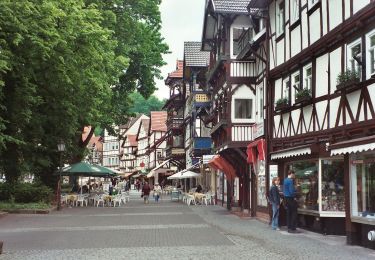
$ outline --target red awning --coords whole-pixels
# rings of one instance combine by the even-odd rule
[[[247,146],[247,154],[248,156],[247,161],[249,164],[253,164],[256,160],[256,155],[258,152],[258,159],[261,160],[265,160],[265,141],[264,139],[260,139],[252,142]]]
[[[237,178],[234,167],[223,157],[219,155],[215,155],[208,163],[209,166],[213,168],[221,171],[225,174],[228,179],[234,179],[236,176]]]

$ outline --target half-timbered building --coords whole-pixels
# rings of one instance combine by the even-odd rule
[[[168,74],[168,76],[165,81],[165,83],[170,89],[170,97],[165,104],[163,108],[167,110],[167,132],[161,140],[165,138],[167,142],[166,147],[166,159],[179,170],[185,169],[185,161],[186,163],[184,144],[184,114],[185,96],[186,94],[183,82],[183,61],[178,60],[176,66],[176,70]]]
[[[287,170],[292,169],[296,172],[296,183],[299,194],[298,200],[299,225],[325,233],[336,234],[346,234],[348,243],[359,244],[374,248],[374,244],[367,241],[367,232],[374,229],[375,209],[374,199],[375,193],[375,151],[375,113],[374,109],[375,95],[375,2],[368,0],[284,0],[268,1],[252,0],[249,7],[268,11],[267,33],[268,65],[267,75],[269,83],[267,121],[267,132],[269,152],[267,174],[277,171],[282,179],[286,177]]]
[[[249,1],[237,0],[228,1],[208,0],[205,7],[202,41],[202,51],[210,51],[210,63],[207,75],[207,86],[212,96],[212,103],[209,120],[212,124],[211,134],[215,156],[208,164],[217,170],[218,175],[217,184],[217,201],[228,208],[236,207],[249,210],[250,206],[249,200],[250,196],[250,168],[247,163],[246,148],[249,143],[254,140],[254,127],[256,120],[256,97],[255,92],[256,76],[256,69],[254,60],[238,60],[240,38],[243,33],[253,26],[247,8]]]
[[[138,172],[138,174],[146,176],[147,171],[149,168],[149,157],[148,153],[149,143],[149,129],[150,119],[141,119],[138,130],[137,135],[136,142],[137,140],[137,148],[135,152],[136,154],[136,168],[135,168]]]
[[[186,168],[188,169],[199,164],[204,154],[211,154],[211,147],[210,124],[206,125],[202,118],[207,116],[211,102],[210,94],[206,87],[206,75],[209,62],[209,57],[210,53],[207,51],[201,51],[201,42],[184,42],[184,56],[183,79],[186,91],[186,97],[184,117],[185,127],[185,140],[186,162]],[[211,186],[211,180],[207,175],[203,167],[202,168],[203,178],[200,179],[201,183],[204,188]]]

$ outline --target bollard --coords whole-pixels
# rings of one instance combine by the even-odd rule
[[[2,254],[3,250],[3,241],[0,241],[0,256]]]

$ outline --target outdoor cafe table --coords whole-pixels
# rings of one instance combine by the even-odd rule
[[[205,196],[205,194],[196,192],[194,193],[193,194],[195,201],[203,202],[202,201],[202,200]]]

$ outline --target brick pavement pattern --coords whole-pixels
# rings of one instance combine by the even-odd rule
[[[241,219],[219,206],[204,206],[200,205],[188,207],[180,202],[170,201],[168,197],[164,197],[161,202],[157,204],[150,200],[150,204],[145,205],[141,199],[139,193],[133,192],[130,203],[124,206],[115,208],[99,208],[93,207],[65,208],[59,212],[53,212],[48,215],[18,215],[10,214],[0,219],[0,240],[4,241],[4,252],[0,259],[153,259],[375,259],[375,252],[364,248],[345,245],[345,237],[323,236],[319,234],[303,231],[299,234],[290,234],[284,231],[272,231],[268,225],[253,219]]]

